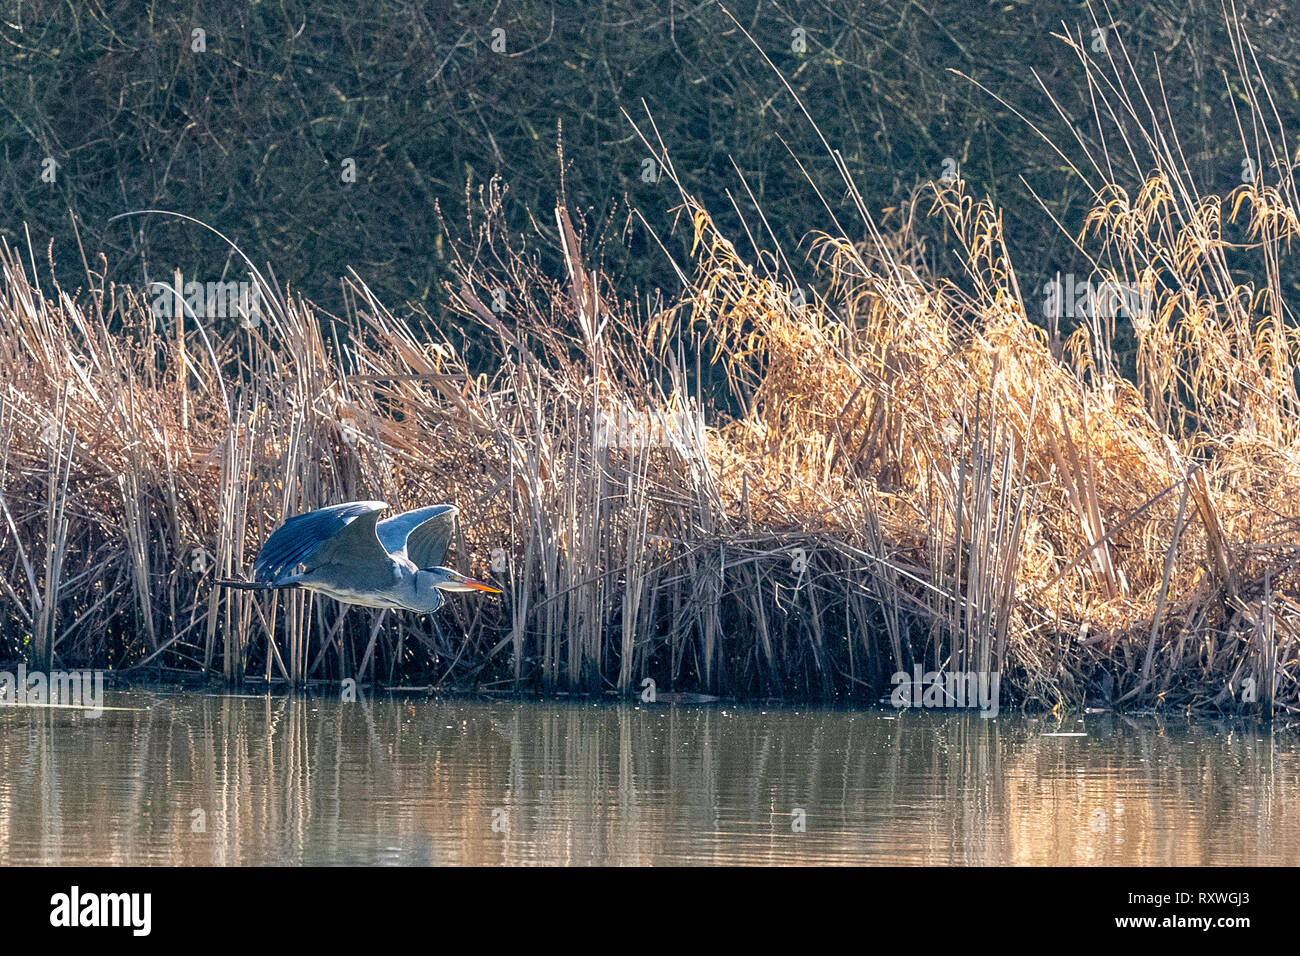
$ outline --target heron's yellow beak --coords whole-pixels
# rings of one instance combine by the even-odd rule
[[[499,594],[503,591],[484,582],[466,577],[460,583],[467,587],[472,589],[494,594]]]

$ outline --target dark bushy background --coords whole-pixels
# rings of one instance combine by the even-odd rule
[[[109,279],[137,284],[183,270],[187,278],[212,281],[234,265],[225,246],[197,227],[155,217],[107,223],[119,211],[155,207],[185,212],[224,230],[258,263],[329,309],[340,308],[338,277],[351,265],[391,305],[418,300],[434,310],[447,263],[434,203],[451,223],[464,222],[467,197],[498,172],[507,181],[512,222],[528,230],[527,208],[546,231],[561,182],[556,125],[562,121],[567,199],[595,228],[619,239],[605,253],[626,294],[673,283],[666,261],[640,227],[627,228],[629,204],[666,236],[677,197],[671,183],[641,181],[645,149],[620,111],[644,121],[647,104],[685,184],[729,227],[737,223],[729,194],[751,212],[734,160],[788,251],[828,218],[786,147],[814,174],[832,204],[850,209],[820,142],[757,51],[715,2],[482,3],[307,0],[181,4],[4,0],[0,29],[0,235],[25,245],[24,223],[41,261],[51,240],[59,277],[72,288],[85,283],[73,216],[88,259],[106,255]],[[919,0],[895,3],[737,2],[729,7],[793,84],[832,145],[840,148],[873,214],[889,225],[898,203],[955,157],[974,195],[990,195],[1002,206],[1025,286],[1073,264],[1068,243],[1031,199],[1031,187],[1068,226],[1077,228],[1087,200],[1081,183],[1023,121],[952,69],[973,77],[1022,111],[1063,147],[1073,142],[1034,74],[1089,136],[1091,110],[1075,55],[1052,33],[1091,31],[1093,14],[1113,28],[1155,93],[1154,56],[1160,59],[1170,114],[1202,191],[1226,192],[1239,182],[1241,150],[1228,91],[1239,86],[1219,0],[1163,0],[1108,10],[1060,0]],[[1249,1],[1237,4],[1287,127],[1298,128],[1296,16],[1288,4]],[[55,184],[39,178],[47,156],[58,164]],[[794,29],[806,30],[807,52],[791,50]],[[206,52],[191,51],[194,29],[205,30]],[[342,182],[343,162],[356,160],[356,182]],[[504,30],[505,53],[491,49],[497,28]]]

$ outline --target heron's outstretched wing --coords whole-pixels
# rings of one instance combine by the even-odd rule
[[[268,538],[260,550],[253,569],[254,581],[263,584],[274,584],[301,564],[338,563],[340,554],[353,554],[348,564],[369,554],[369,560],[384,560],[388,558],[375,533],[375,524],[379,512],[387,507],[386,503],[377,501],[360,501],[335,505],[290,518]]]
[[[377,531],[380,541],[389,552],[398,555],[404,552],[407,558],[419,568],[440,566],[451,539],[457,508],[447,503],[405,512],[378,522]]]

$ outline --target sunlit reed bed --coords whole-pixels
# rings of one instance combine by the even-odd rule
[[[296,682],[350,678],[455,688],[642,694],[644,686],[740,696],[875,701],[890,694],[895,674],[934,671],[1000,673],[1004,704],[1296,712],[1300,643],[1300,342],[1274,266],[1300,228],[1294,185],[1264,175],[1223,197],[1198,195],[1170,143],[1143,132],[1126,150],[1150,165],[1135,193],[1101,178],[1109,159],[1080,172],[1097,197],[1079,246],[1092,264],[1091,283],[1148,290],[1140,309],[1089,317],[1069,333],[1039,328],[1041,282],[1018,276],[1004,249],[1000,211],[968,195],[961,179],[931,187],[914,212],[942,217],[968,264],[965,276],[934,276],[910,231],[880,235],[864,208],[865,241],[831,229],[810,243],[813,288],[797,288],[780,255],[746,256],[756,237],[726,237],[683,190],[691,247],[680,292],[655,309],[623,298],[562,205],[544,230],[564,267],[553,273],[501,219],[498,186],[484,192],[482,223],[459,244],[444,317],[389,311],[355,274],[345,282],[349,310],[335,319],[255,273],[267,309],[256,323],[153,315],[154,293],[102,286],[91,264],[82,294],[40,285],[32,250],[3,249],[0,305],[0,657],[162,674]],[[367,614],[294,592],[274,598],[212,586],[246,571],[259,544],[285,516],[349,499],[382,499],[396,509],[447,500],[466,514],[448,562],[504,588],[500,602],[451,603],[439,617]],[[701,369],[725,375],[732,405],[703,400]],[[1137,345],[1131,364],[1113,350],[1117,322]],[[1118,114],[1138,107],[1089,73]],[[1234,222],[1250,239],[1236,245],[1222,234]]]

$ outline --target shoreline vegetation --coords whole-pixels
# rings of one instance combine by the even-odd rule
[[[1105,133],[1070,172],[1096,197],[1082,234],[1070,237],[1090,266],[1041,329],[1044,280],[1018,275],[1004,242],[1002,210],[969,194],[960,174],[918,189],[898,228],[882,233],[838,159],[857,222],[845,229],[833,211],[801,250],[781,249],[755,210],[741,235],[724,235],[673,172],[670,149],[635,127],[680,195],[679,222],[689,240],[680,289],[648,300],[622,288],[563,199],[525,235],[504,217],[500,182],[480,190],[478,215],[449,248],[454,265],[442,315],[386,308],[355,272],[343,281],[344,314],[332,317],[248,264],[263,310],[254,321],[225,320],[156,314],[157,292],[105,283],[103,263],[86,262],[87,288],[74,294],[42,278],[35,249],[0,249],[0,659],[158,675],[289,681],[356,679],[466,689],[638,694],[649,677],[661,691],[872,703],[889,696],[893,674],[930,671],[999,674],[1004,706],[1295,714],[1300,704],[1300,335],[1278,267],[1300,230],[1300,203],[1264,89],[1247,82],[1257,177],[1223,196],[1199,194],[1176,142],[1132,78],[1111,75],[1075,40]],[[451,501],[462,516],[448,563],[504,588],[500,601],[451,601],[438,615],[374,614],[295,592],[271,596],[216,589],[214,579],[245,575],[260,544],[286,516],[360,497],[386,500],[394,510]],[[913,221],[937,217],[966,271],[938,276]],[[1113,310],[1075,288],[1138,290]],[[1128,192],[1107,171],[1124,161],[1144,184]],[[724,384],[722,399],[703,387],[707,368]],[[1135,345],[1130,359],[1115,351],[1120,335]]]

